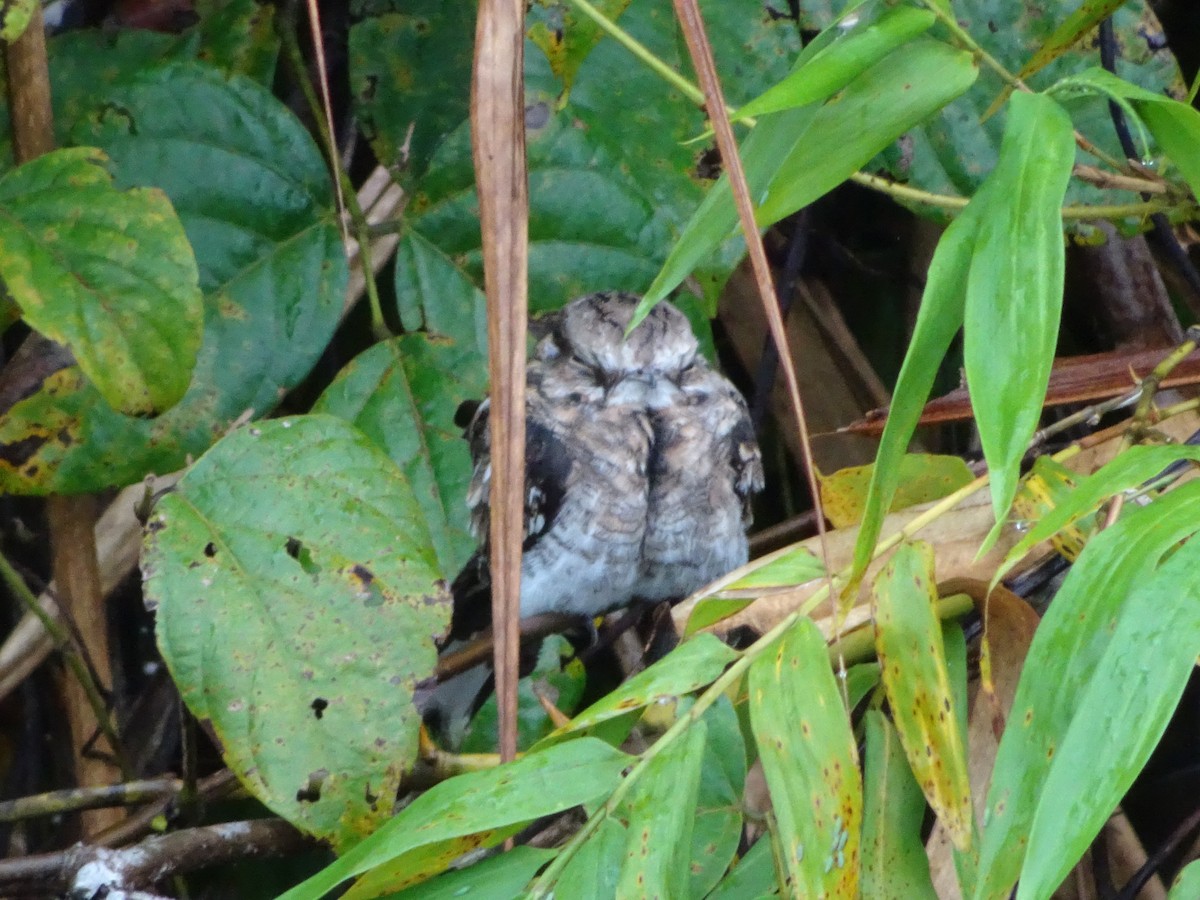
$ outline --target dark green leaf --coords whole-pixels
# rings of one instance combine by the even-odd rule
[[[705,714],[702,720],[706,725],[708,736],[704,751],[692,835],[689,884],[681,896],[702,897],[706,895],[722,877],[736,853],[742,834],[742,799],[747,769],[745,746],[737,715],[728,698],[722,697]]]
[[[500,897],[517,897],[539,869],[555,856],[557,851],[518,845],[508,852],[474,864],[464,869],[449,872],[414,887],[387,896],[387,900],[489,900]]]

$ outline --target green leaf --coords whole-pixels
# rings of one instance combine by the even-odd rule
[[[495,845],[526,823],[604,797],[614,789],[632,758],[593,738],[580,738],[531,754],[494,769],[457,776],[436,785],[325,869],[283,895],[281,900],[316,900],[352,876],[380,867],[402,871],[408,854],[427,861],[421,850],[441,850],[440,868],[431,868],[425,875],[441,871],[466,850]]]
[[[1169,97],[1146,90],[1099,68],[1093,67],[1063,80],[1055,87],[1070,97],[1082,91],[1129,101],[1136,113],[1140,115],[1164,153],[1175,163],[1194,194],[1200,197],[1200,154],[1197,150],[1197,141],[1200,137],[1200,112],[1191,106]]]
[[[689,884],[681,896],[705,897],[724,874],[734,857],[741,839],[743,822],[742,803],[747,767],[744,741],[737,714],[728,698],[722,697],[703,715],[702,722],[706,724],[708,735],[700,772],[700,782],[692,831]]]
[[[1049,897],[1086,850],[1145,765],[1167,727],[1194,670],[1200,643],[1200,584],[1195,577],[1200,564],[1200,543],[1191,539],[1175,550],[1151,576],[1136,582],[1120,610],[1110,638],[1089,679],[1077,694],[1073,718],[1049,766],[1029,836],[1027,853],[1018,888],[1018,899]]]
[[[148,525],[143,570],[147,598],[158,604],[157,633],[160,649],[183,698],[197,718],[210,723],[228,765],[258,799],[302,829],[342,846],[369,833],[389,817],[400,779],[415,760],[419,717],[412,703],[413,687],[432,672],[437,657],[433,641],[449,623],[449,604],[411,488],[387,458],[351,427],[332,417],[312,416],[278,420],[237,430],[206,453],[159,504]]]
[[[460,403],[486,394],[485,363],[475,346],[424,334],[411,334],[372,346],[342,370],[313,406],[313,412],[331,414],[346,419],[375,441],[402,470],[413,489],[429,528],[443,577],[452,579],[473,552],[476,542],[470,534],[466,497],[471,469],[469,450],[453,420]]]
[[[732,114],[731,122],[824,101],[854,78],[909,40],[929,29],[935,20],[933,13],[906,6],[884,8],[877,18],[865,15],[838,27],[840,34],[782,80]]]
[[[606,817],[569,862],[556,883],[555,895],[576,900],[611,900],[617,896],[617,883],[622,869],[616,862],[624,855],[626,843],[626,828],[620,821],[612,817]]]
[[[544,53],[553,75],[563,83],[563,97],[568,96],[578,71],[584,60],[606,34],[591,18],[581,14],[573,4],[561,2],[540,2],[532,5],[528,12],[530,21],[527,30],[528,38]],[[630,4],[631,0],[597,0],[594,6],[607,20],[615,22]]]
[[[517,897],[540,868],[556,855],[558,851],[518,846],[505,853],[476,863],[464,869],[451,871],[418,885],[387,896],[388,900],[491,900],[498,897]]]
[[[687,897],[692,847],[692,826],[694,821],[707,731],[705,723],[700,721],[692,724],[682,738],[654,756],[617,813],[626,823],[626,844],[615,896],[628,898]]]
[[[863,828],[863,863],[860,896],[874,900],[901,900],[936,899],[921,833],[925,810],[925,802],[920,788],[913,776],[896,731],[881,712],[872,709],[867,711],[864,721],[866,738]]]
[[[854,739],[829,662],[825,640],[810,619],[802,618],[780,639],[774,650],[756,658],[749,671],[749,701],[752,727],[776,817],[789,883],[797,896],[856,897],[859,869],[859,844],[862,807],[862,790]]]
[[[1082,0],[1079,6],[1060,23],[1037,51],[1020,70],[1018,77],[1024,79],[1045,67],[1048,63],[1064,54],[1066,50],[1077,43],[1090,31],[1125,3],[1125,0]]]
[[[703,128],[704,114],[613,40],[605,37],[582,60],[565,106],[559,105],[564,86],[540,52],[526,53],[526,111],[530,204],[529,296],[534,313],[558,309],[568,300],[600,289],[641,292],[655,276],[677,234],[702,198],[707,182],[696,173],[701,152],[682,143]],[[466,77],[452,96],[437,96],[438,105],[461,105],[460,124],[438,140],[408,204],[406,237],[396,269],[396,289],[406,329],[423,320],[440,334],[457,338],[469,330],[482,335],[482,304],[469,308],[470,288],[482,285],[482,262],[472,153],[466,120]],[[792,21],[764,16],[758,0],[706,0],[701,4],[725,87],[733,103],[754,95],[783,76],[800,44]],[[674,19],[653,3],[633,3],[621,17],[621,26],[670,66],[686,69],[687,54]],[[694,282],[706,319],[714,314],[718,290],[740,259],[741,249],[732,243],[707,254]],[[396,131],[402,136],[415,118],[398,105]],[[439,289],[426,294],[426,284]]]
[[[988,190],[981,195],[976,238],[968,279],[964,323],[964,365],[984,454],[989,467],[994,512],[998,525],[1004,520],[1017,489],[1020,462],[1039,420],[1055,351],[1062,306],[1065,253],[1060,209],[1075,156],[1072,122],[1057,103],[1040,95],[1020,94],[1012,98],[998,165],[988,179]]]
[[[971,55],[935,41],[919,39],[892,53],[851,81],[835,99],[816,109],[787,113],[762,121],[743,148],[742,157],[752,195],[761,198],[755,215],[760,226],[769,225],[807,205],[837,186],[898,136],[969,88],[979,72]],[[646,295],[647,304],[664,298],[730,235],[738,222],[727,177],[722,177],[688,224]]]
[[[998,751],[985,811],[976,898],[1005,898],[1020,873],[1036,811],[1045,794],[1048,775],[1073,726],[1090,684],[1114,653],[1139,653],[1140,649],[1113,640],[1135,588],[1152,578],[1161,556],[1182,539],[1195,532],[1200,521],[1200,483],[1187,483],[1149,506],[1128,511],[1116,524],[1097,535],[1084,549],[1039,626],[1029,650],[1008,721]],[[1167,610],[1161,598],[1148,626],[1179,614]],[[1099,780],[1116,776],[1089,764],[1085,773]],[[1102,739],[1106,742],[1117,740],[1115,723]],[[1139,670],[1137,679],[1156,679],[1162,676]],[[1073,791],[1056,802],[1082,799]],[[1090,792],[1103,786],[1096,783],[1079,787]],[[1098,722],[1109,721],[1107,711]],[[1121,696],[1133,686],[1122,686]]]
[[[994,577],[993,584],[998,583],[1010,569],[1034,547],[1098,508],[1102,502],[1119,493],[1142,483],[1179,460],[1191,460],[1200,462],[1200,448],[1186,445],[1164,445],[1160,446],[1135,446],[1127,449],[1093,474],[1082,479],[1077,488],[1065,496],[1034,525],[1010,551]]]
[[[269,88],[272,84],[277,62],[280,42],[276,28],[274,6],[259,4],[256,0],[195,0],[195,10],[199,17],[195,30],[199,35],[200,58],[230,74],[243,74]]]
[[[97,77],[98,93],[77,101],[78,112],[72,133],[77,143],[99,145],[112,159],[119,186],[160,186],[173,203],[196,255],[204,298],[204,335],[189,391],[179,403],[153,421],[130,418],[113,410],[74,367],[42,380],[41,389],[15,404],[0,420],[0,487],[11,493],[75,493],[136,482],[150,472],[171,472],[202,452],[249,410],[260,416],[274,408],[283,394],[305,377],[327,345],[344,306],[347,269],[339,230],[333,220],[327,171],[315,144],[292,114],[264,89],[243,77],[230,78],[198,64],[144,66],[133,76],[111,83]],[[222,172],[219,179],[197,180],[196,172]]]
[[[901,463],[947,349],[962,325],[967,279],[970,268],[979,208],[973,203],[947,228],[939,241],[927,272],[926,283],[913,332],[893,393],[893,400],[879,445],[854,553],[850,585],[843,593],[843,602],[855,595],[857,586],[871,559],[883,522],[901,483]]]
[[[737,863],[732,870],[708,896],[708,900],[758,900],[762,898],[778,896],[779,886],[769,836],[763,835]]]
[[[826,574],[822,563],[811,550],[802,546],[789,548],[781,554],[774,554],[766,560],[764,565],[758,566],[739,579],[723,586],[722,590],[728,591],[787,586],[797,586],[822,577]]]
[[[1176,877],[1171,886],[1168,896],[1168,900],[1187,900],[1200,895],[1200,860],[1195,860],[1188,864]]]
[[[546,741],[555,742],[565,736],[659,701],[684,695],[715,680],[740,654],[711,634],[702,634],[683,643],[665,657],[630,679],[585,710],[548,737]]]
[[[876,642],[883,682],[902,745],[919,786],[958,849],[966,850],[971,842],[971,798],[964,745],[955,711],[939,619],[935,607],[937,595],[933,548],[925,542],[902,543],[875,580]]]
[[[171,203],[160,191],[141,189],[123,192],[114,189],[104,154],[86,147],[47,153],[0,178],[0,278],[32,328],[70,348],[80,366],[110,405],[128,414],[154,414],[176,403],[187,389],[201,339],[202,313],[196,262]]]
[[[406,181],[421,179],[438,144],[467,117],[476,12],[474,5],[427,0],[363,0],[357,4],[357,21],[351,26],[348,45],[350,82],[356,116],[378,159],[387,166],[397,165]]]

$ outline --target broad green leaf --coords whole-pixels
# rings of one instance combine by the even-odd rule
[[[518,846],[505,853],[476,863],[463,869],[451,871],[425,882],[397,893],[386,895],[386,900],[489,900],[500,897],[517,897],[539,869],[556,855],[558,851],[524,846]]]
[[[937,596],[933,548],[925,542],[901,543],[873,585],[876,616],[876,643],[883,682],[901,742],[919,786],[958,849],[966,850],[971,844],[971,797],[966,765],[966,756],[952,695],[940,623],[935,608]]]
[[[195,10],[199,18],[194,30],[198,33],[201,58],[228,73],[245,75],[269,88],[273,82],[279,51],[279,38],[276,28],[274,6],[260,4],[254,0],[195,0]]]
[[[1118,522],[1092,539],[1076,562],[1038,628],[1026,658],[1009,720],[1000,744],[985,809],[976,900],[1007,897],[1020,872],[1034,819],[1054,760],[1065,741],[1091,683],[1110,654],[1137,651],[1114,641],[1114,634],[1135,587],[1151,579],[1161,557],[1180,540],[1195,532],[1200,521],[1200,484],[1191,481],[1146,507],[1129,510]],[[1153,622],[1165,614],[1171,599],[1160,599],[1164,609],[1154,611]],[[1095,767],[1088,767],[1096,778],[1110,777]],[[1137,679],[1149,679],[1149,672],[1139,672]],[[1117,737],[1106,733],[1105,742]]]
[[[1061,314],[1065,256],[1060,209],[1075,156],[1072,122],[1057,103],[1040,95],[1020,94],[1012,97],[998,165],[989,177],[987,193],[981,197],[975,245],[968,278],[964,323],[964,365],[981,441],[991,478],[990,482],[997,527],[988,543],[997,535],[1017,489],[1019,465],[1039,419],[1055,351]]]
[[[333,417],[314,416],[278,420],[237,430],[204,455],[159,504],[148,525],[143,571],[147,597],[158,605],[158,644],[183,698],[197,718],[210,723],[228,765],[257,798],[303,830],[342,847],[371,832],[388,818],[400,780],[415,760],[419,717],[412,703],[413,688],[432,671],[436,658],[434,639],[449,623],[449,603],[412,490],[396,467],[360,433]]]
[[[562,82],[564,101],[569,94],[577,73],[584,60],[605,34],[598,24],[583,14],[571,2],[541,2],[532,5],[529,11],[528,37],[544,54],[555,77]],[[607,19],[616,22],[632,0],[598,0],[593,6]]]
[[[910,768],[896,731],[880,711],[868,710],[865,717],[865,770],[862,850],[863,862],[860,892],[862,897],[874,900],[917,900],[922,897],[936,899],[921,834],[925,810],[924,798]]]
[[[628,898],[687,897],[692,847],[692,827],[695,816],[707,730],[705,723],[700,721],[691,725],[683,736],[654,757],[617,812],[626,824],[626,844],[617,885],[617,896]]]
[[[1168,896],[1168,900],[1187,900],[1200,895],[1200,860],[1195,860],[1188,864],[1177,876],[1171,886]]]
[[[847,669],[846,677],[847,698],[849,707],[852,711],[881,681],[881,669],[877,662],[872,661],[851,666]]]
[[[189,390],[178,404],[154,420],[136,419],[116,413],[74,367],[55,374],[0,418],[0,486],[10,493],[71,493],[136,482],[150,472],[170,472],[202,453],[248,410],[260,416],[274,408],[284,393],[304,378],[327,345],[344,305],[347,268],[339,230],[333,220],[327,170],[314,143],[294,116],[265,90],[240,76],[231,78],[199,64],[133,66],[135,74],[111,83],[97,75],[97,94],[75,99],[74,143],[99,146],[111,157],[118,186],[160,186],[175,207],[196,256],[204,298],[204,335]],[[197,179],[196,172],[221,172],[220,179]]]
[[[440,2],[436,0],[364,0],[358,4],[357,17],[349,32],[349,77],[356,116],[377,157],[384,165],[397,166],[404,180],[419,180],[429,167],[431,157],[440,142],[466,118],[476,14],[473,4]]]
[[[619,687],[589,707],[548,737],[548,741],[555,741],[568,734],[588,728],[605,721],[664,699],[681,696],[714,681],[740,654],[711,634],[702,634],[683,643],[665,657],[626,681]]]
[[[718,623],[735,615],[754,603],[756,598],[734,599],[727,599],[716,597],[706,597],[697,601],[690,614],[684,630],[684,637],[688,638]]]
[[[858,886],[862,789],[854,739],[830,665],[825,640],[810,619],[802,618],[767,652],[754,661],[749,671],[749,702],[752,727],[776,817],[789,883],[797,896],[856,898]]]
[[[1049,897],[1086,850],[1145,765],[1164,732],[1194,670],[1200,647],[1200,584],[1195,577],[1200,564],[1200,541],[1187,540],[1149,577],[1134,583],[1111,631],[1111,637],[1090,678],[1076,696],[1075,714],[1050,764],[1028,840],[1028,849],[1018,888],[1018,900]]]
[[[998,583],[1011,568],[1034,547],[1098,508],[1103,501],[1123,491],[1139,485],[1177,461],[1186,459],[1200,462],[1200,448],[1186,445],[1165,445],[1161,446],[1134,446],[1123,452],[1093,474],[1082,479],[1077,487],[1065,496],[1036,523],[1009,552],[994,578],[993,583]]]
[[[899,459],[899,483],[889,510],[895,511],[944,497],[974,480],[974,476],[964,461],[956,456],[930,454],[906,454]],[[820,479],[823,510],[836,528],[853,527],[861,522],[873,473],[874,463],[863,466],[846,467]]]
[[[946,230],[939,241],[928,270],[926,283],[911,340],[893,392],[893,400],[879,445],[854,553],[852,575],[849,588],[843,591],[842,603],[850,602],[869,563],[885,517],[901,484],[901,463],[947,349],[962,325],[967,282],[974,246],[979,206],[973,202]]]
[[[344,368],[313,406],[313,412],[324,412],[346,419],[375,441],[404,472],[415,493],[429,527],[443,577],[453,579],[476,545],[470,534],[466,496],[471,468],[468,448],[453,417],[461,402],[485,395],[487,383],[480,376],[487,366],[474,346],[418,332],[374,345]]]
[[[600,39],[581,62],[565,105],[560,105],[564,87],[544,56],[532,48],[526,54],[526,119],[530,204],[529,294],[533,313],[558,309],[568,300],[597,290],[616,289],[641,292],[659,269],[672,242],[704,194],[708,181],[696,171],[702,152],[682,143],[703,128],[704,112],[669,86],[613,39]],[[406,231],[396,269],[396,293],[406,329],[423,320],[439,334],[459,338],[465,331],[483,335],[482,307],[472,290],[482,284],[482,264],[473,160],[466,117],[466,77],[454,88],[441,87],[436,103],[461,110],[453,127],[447,122],[427,161],[412,161],[425,167],[406,209]],[[800,45],[793,22],[764,16],[758,0],[706,0],[701,4],[730,102],[741,102],[783,77]],[[654,3],[637,2],[621,15],[620,25],[671,67],[686,68],[687,54],[674,19]],[[740,259],[741,248],[731,243],[708,254],[693,284],[704,319],[713,316],[718,290]],[[414,119],[411,107],[425,94],[422,86],[414,102],[379,108],[378,114],[392,117],[388,132],[401,140]],[[442,85],[440,72],[431,74],[428,84]],[[430,29],[439,28],[444,15],[430,19]],[[408,67],[414,58],[408,55],[394,67]]]
[[[760,123],[744,146],[742,157],[752,195],[760,199],[756,215],[759,226],[769,225],[810,203],[838,185],[894,139],[967,89],[979,73],[971,56],[935,41],[920,38],[891,54],[852,80],[837,97],[819,108],[782,114]],[[737,217],[727,176],[721,178],[692,218],[646,295],[647,304],[666,296],[734,231]]]
[[[747,766],[744,741],[737,714],[727,697],[721,697],[705,714],[701,721],[707,725],[707,740],[705,744],[692,835],[688,886],[681,896],[704,897],[722,877],[735,855],[741,838],[743,825],[742,802]]]
[[[838,28],[840,34],[782,80],[732,114],[731,120],[736,121],[823,101],[901,45],[927,30],[935,20],[933,13],[908,6],[898,6],[883,9],[876,19],[869,15],[857,16],[853,22],[844,21]]]
[[[763,835],[735,865],[733,869],[708,896],[708,900],[758,900],[779,895],[779,884],[771,848],[771,841],[769,835]]]
[[[169,200],[157,189],[116,190],[105,167],[105,154],[87,147],[55,151],[28,163],[0,178],[0,278],[32,328],[70,348],[81,368],[111,406],[128,414],[155,414],[175,404],[186,392],[201,340],[203,317],[195,258]]]
[[[345,880],[378,867],[402,868],[407,853],[417,854],[423,849],[442,849],[439,868],[423,873],[426,877],[445,869],[455,858],[470,849],[495,845],[529,821],[602,798],[614,789],[632,758],[593,738],[580,738],[531,754],[494,769],[457,776],[436,785],[321,872],[281,896],[281,900],[317,900]]]

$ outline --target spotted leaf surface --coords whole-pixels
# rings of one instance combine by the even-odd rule
[[[884,685],[900,739],[919,786],[960,850],[965,850],[971,842],[971,800],[963,742],[956,717],[940,622],[935,609],[936,595],[933,547],[923,542],[901,545],[875,581],[876,644]]]
[[[411,701],[415,683],[431,674],[436,659],[434,640],[449,622],[449,602],[413,492],[397,468],[360,433],[333,417],[309,416],[242,428],[214,446],[160,502],[148,524],[143,567],[146,596],[158,606],[157,636],[161,651],[188,706],[216,735],[227,763],[258,799],[305,831],[343,846],[373,831],[390,815],[399,781],[415,757],[419,717]]]
[[[863,794],[854,739],[829,661],[827,646],[816,625],[804,617],[768,652],[753,662],[749,674],[751,723],[777,821],[788,892],[791,896],[857,898],[859,871],[859,849]]]
[[[28,323],[41,333],[69,347],[83,371],[111,406],[129,415],[158,413],[180,400],[188,386],[201,340],[203,317],[196,262],[173,206],[161,191],[150,189],[117,190],[105,165],[105,154],[90,147],[53,151],[0,177],[0,277]]]

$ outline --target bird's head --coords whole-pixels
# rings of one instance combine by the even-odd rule
[[[539,346],[539,356],[546,360],[566,354],[595,371],[609,384],[630,376],[675,378],[696,360],[698,343],[685,316],[669,302],[659,302],[626,338],[626,332],[640,300],[636,295],[618,292],[603,292],[585,296],[569,303],[561,312],[553,333]]]

